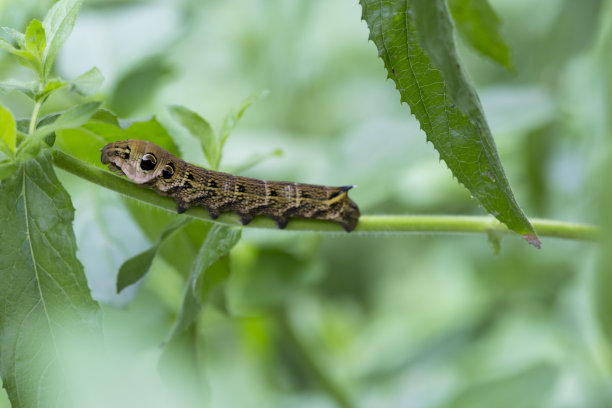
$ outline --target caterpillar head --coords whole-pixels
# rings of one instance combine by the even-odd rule
[[[101,151],[101,160],[103,164],[108,164],[110,170],[125,176],[133,182],[154,187],[158,191],[165,192],[172,186],[177,177],[177,167],[182,161],[173,155],[151,142],[132,139],[108,144]]]

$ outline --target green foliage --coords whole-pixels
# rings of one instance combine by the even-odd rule
[[[140,62],[122,77],[118,82],[109,98],[109,105],[112,110],[122,117],[131,117],[138,111],[140,106],[145,105],[152,99],[155,93],[164,80],[172,74],[173,69],[163,56],[153,56]]]
[[[307,250],[302,253],[296,253],[283,248],[261,248],[243,247],[235,255],[236,270],[230,282],[229,291],[229,305],[233,313],[237,315],[248,315],[266,310],[274,310],[280,308],[304,288],[311,286],[320,278],[320,266],[312,257],[312,251]]]
[[[454,45],[452,27],[446,4],[443,0],[430,1],[420,0],[404,2],[388,0],[383,2],[362,0],[363,16],[370,29],[370,38],[376,45],[390,77],[395,83],[403,102],[407,102],[427,136],[455,176],[489,212],[513,230],[522,235],[532,244],[539,248],[539,241],[531,225],[516,202],[507,180],[495,147],[494,142],[478,98],[459,61]]]
[[[206,120],[196,113],[182,106],[173,106],[169,107],[169,112],[175,121],[188,131],[189,135],[198,140],[200,143],[211,170],[218,170],[221,162],[223,148],[229,136],[235,128],[247,109],[254,103],[267,94],[267,92],[263,92],[257,95],[252,95],[242,102],[238,108],[228,114],[225,118],[218,135]],[[258,157],[250,160],[252,162],[258,163]],[[250,164],[244,167],[250,167]]]
[[[68,194],[56,179],[49,154],[45,154],[35,159],[22,163],[14,174],[2,181],[0,185],[0,219],[3,226],[0,230],[0,279],[3,283],[0,287],[0,302],[3,311],[0,315],[0,341],[3,351],[0,357],[0,370],[3,382],[14,408],[37,406],[65,406],[65,389],[60,380],[63,371],[60,348],[68,336],[76,334],[73,327],[76,323],[78,329],[98,330],[97,305],[92,301],[82,267],[76,256],[77,247],[72,227],[74,211]]]
[[[153,142],[173,153],[178,153],[178,148],[168,133],[155,117],[147,121],[135,122],[125,129],[120,127],[114,114],[108,111],[98,111],[90,120],[83,124],[59,131],[57,143],[61,149],[79,158],[102,168],[103,166],[100,161],[100,149],[108,143],[120,140],[137,139],[145,139]]]
[[[157,253],[159,248],[166,238],[178,229],[184,226],[189,220],[185,218],[177,219],[172,223],[168,224],[158,239],[152,247],[137,255],[127,260],[121,267],[117,279],[117,292],[121,292],[126,287],[135,283],[146,275],[150,268]]]
[[[47,136],[59,130],[73,128],[77,127],[87,122],[95,113],[101,104],[100,102],[89,102],[71,108],[53,118],[51,123],[40,126],[20,145],[17,154],[19,160],[26,160],[35,157],[43,146],[43,142],[49,146],[54,144],[55,138],[51,139],[53,142],[48,142]]]
[[[251,95],[244,100],[236,109],[225,116],[223,123],[219,132],[219,143],[221,152],[229,136],[233,131],[244,114],[248,108],[249,108],[255,103],[267,95],[268,91],[264,91],[259,94],[255,94]]]
[[[104,78],[96,67],[71,80],[56,75],[54,60],[64,69],[78,66],[60,52],[75,23],[81,1],[57,0],[41,22],[42,7],[11,1],[1,6],[0,24],[25,27],[25,33],[3,26],[0,48],[0,372],[7,397],[0,395],[0,407],[71,406],[103,407],[331,405],[392,405],[407,401],[421,407],[522,406],[610,406],[609,372],[612,367],[609,234],[605,234],[592,288],[579,273],[594,268],[588,245],[550,239],[542,252],[501,237],[510,231],[491,217],[373,216],[367,214],[471,213],[475,207],[452,173],[490,213],[537,246],[536,234],[516,202],[505,176],[506,170],[529,211],[548,217],[588,219],[597,213],[604,228],[610,224],[609,142],[610,94],[610,26],[598,24],[598,14],[612,11],[602,0],[553,3],[500,1],[494,5],[510,35],[507,43],[500,33],[502,21],[486,0],[361,0],[364,25],[359,20],[359,6],[328,0],[292,3],[239,1],[235,4],[184,4],[149,26],[129,24],[137,50],[127,44],[99,44],[88,30],[82,31],[85,44],[109,61],[110,92],[97,93]],[[182,157],[205,157],[209,167],[265,179],[282,179],[334,185],[360,184],[351,194],[364,213],[357,232],[347,234],[326,221],[291,220],[287,231],[277,231],[271,219],[256,219],[243,231],[236,215],[223,215],[213,223],[202,207],[177,215],[174,201],[112,174],[100,163],[100,150],[106,143],[128,139],[147,139]],[[395,90],[384,87],[384,72],[366,40],[368,28],[391,79],[451,173],[436,162],[436,152],[404,135],[420,133],[397,102]],[[590,241],[598,231],[586,225],[535,219],[538,235]],[[113,19],[124,11],[119,2],[86,2],[91,18],[124,34]],[[455,28],[469,46],[507,70],[466,53],[460,61],[453,38]],[[254,94],[237,105],[233,99],[251,89],[271,89],[271,97],[257,104],[257,116],[244,113],[266,93]],[[467,71],[476,79],[487,111],[488,123]],[[601,155],[603,164],[588,174],[593,148]],[[439,236],[444,232],[479,232],[480,238]],[[587,179],[603,181],[591,198]],[[400,234],[412,231],[435,232],[435,237]],[[104,323],[89,288],[105,309]],[[281,151],[286,157],[255,167]],[[492,132],[508,167],[502,168]],[[573,393],[555,392],[568,383]],[[134,11],[152,5],[135,1]]]
[[[0,161],[0,180],[1,180],[7,177],[13,173],[17,168],[17,164],[8,160],[2,160],[4,161]]]
[[[16,127],[14,119],[10,111],[9,111],[4,107],[0,104],[0,151],[4,153],[7,157],[14,157],[15,153],[16,145]]]
[[[96,93],[101,85],[103,81],[103,77],[101,73],[97,67],[95,67],[76,78],[70,85],[72,91],[82,96],[90,96]]]
[[[46,40],[45,31],[41,22],[35,19],[34,18],[28,26],[25,33],[25,46],[26,50],[30,52],[33,56],[36,61],[42,61],[46,47]]]
[[[241,229],[216,225],[210,229],[194,263],[187,281],[185,292],[179,314],[171,333],[171,338],[178,335],[184,331],[195,321],[202,306],[209,298],[218,285],[226,281],[229,275],[227,268],[216,270],[210,267],[229,253],[229,252],[241,238]]]
[[[80,0],[59,0],[49,11],[42,23],[37,20],[32,20],[28,26],[25,35],[11,29],[5,29],[16,43],[16,47],[4,40],[0,39],[0,48],[4,49],[17,57],[18,62],[35,72],[40,81],[44,84],[49,76],[56,56],[59,50],[72,31],[81,2]]]
[[[612,253],[610,249],[612,245],[612,186],[606,176],[599,179],[599,188],[596,192],[596,198],[598,205],[598,217],[603,228],[604,234],[600,243],[599,258],[593,282],[594,294],[593,303],[603,340],[606,345],[602,358],[606,361],[608,367],[612,366],[612,298],[609,292],[612,282]],[[596,174],[607,175],[612,171],[612,140],[610,136],[612,129],[612,121],[609,116],[612,112],[612,81],[608,69],[612,63],[612,57],[608,51],[612,43],[612,28],[608,25],[604,35],[602,35],[598,49],[600,66],[606,90],[606,102],[607,128],[608,134],[601,149],[602,154],[595,170]],[[607,12],[603,14],[606,19],[612,17],[612,6],[608,5]]]
[[[43,67],[43,78],[47,78],[50,73],[57,54],[59,50],[71,33],[76,19],[77,14],[82,4],[82,0],[60,0],[50,9],[42,23],[46,36],[46,46],[44,50],[44,54],[41,60]]]
[[[448,4],[458,31],[471,46],[485,56],[490,58],[501,65],[509,69],[513,68],[509,47],[503,38],[500,32],[500,25],[501,21],[489,4],[488,0],[450,0]]]
[[[537,408],[545,404],[552,392],[558,372],[554,367],[548,364],[542,363],[500,379],[488,381],[465,390],[458,395],[446,406],[456,408],[480,407],[493,406],[502,408],[509,407]]]
[[[43,69],[41,60],[38,55],[33,53],[32,48],[36,48],[36,45],[26,44],[24,35],[19,32],[19,36],[14,34],[14,38],[18,44],[17,48],[1,38],[0,41],[0,49],[4,49],[16,57],[17,61],[22,65],[32,70],[41,78],[43,74],[42,71]],[[31,26],[35,27],[37,25],[33,22]]]
[[[217,170],[220,162],[220,148],[219,141],[216,136],[214,131],[209,123],[196,113],[185,107],[179,106],[173,106],[169,108],[172,118],[187,130],[190,135],[199,141],[208,163],[210,169]]]

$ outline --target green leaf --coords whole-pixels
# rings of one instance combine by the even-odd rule
[[[157,256],[162,256],[165,262],[172,266],[181,273],[187,276],[208,233],[213,224],[196,219],[192,219],[188,224],[168,237],[159,248]],[[184,216],[174,213],[163,211],[134,200],[125,198],[124,203],[133,219],[138,225],[145,235],[152,241],[156,241],[165,227],[173,220],[180,218],[184,218]]]
[[[168,109],[173,119],[188,131],[189,134],[200,141],[202,148],[209,165],[210,169],[217,171],[220,159],[220,145],[214,131],[209,123],[199,115],[185,107],[181,106],[170,106]]]
[[[12,114],[5,107],[0,104],[0,150],[6,155],[11,158],[15,156],[16,142],[16,124]]]
[[[92,116],[91,120],[105,123],[113,125],[117,127],[119,127],[119,121],[117,117],[117,116],[111,111],[107,109],[101,108]]]
[[[61,0],[54,4],[45,17],[42,23],[45,31],[47,42],[47,46],[44,53],[43,60],[43,78],[48,77],[54,62],[54,60],[59,50],[72,31],[76,18],[78,12],[82,4],[82,0]]]
[[[129,259],[121,266],[117,279],[117,293],[121,292],[124,288],[135,283],[147,274],[160,247],[164,240],[176,231],[186,225],[192,219],[185,217],[180,217],[171,222],[162,232],[159,238],[152,247]]]
[[[0,49],[3,49],[9,52],[14,54],[16,52],[20,50],[16,48],[15,47],[5,40],[0,38]]]
[[[17,169],[17,165],[15,162],[11,161],[4,161],[0,162],[0,180],[2,180],[7,177],[14,173]]]
[[[38,88],[38,81],[34,81],[24,82],[13,79],[7,79],[9,80],[0,83],[0,92],[18,91],[21,92],[30,98],[35,100],[35,94]]]
[[[38,58],[38,60],[42,62],[42,58],[46,47],[46,42],[45,31],[40,21],[35,19],[31,21],[26,30],[25,37],[25,48]]]
[[[104,79],[101,73],[96,66],[85,73],[81,75],[73,81],[72,80],[71,91],[72,91],[82,96],[90,96],[96,93],[100,87]]]
[[[78,105],[69,109],[60,115],[52,124],[43,126],[37,129],[34,133],[33,137],[39,137],[48,133],[62,129],[73,128],[80,126],[85,123],[91,118],[101,105],[101,102],[90,102]]]
[[[96,334],[100,328],[98,305],[92,300],[82,267],[76,256],[76,244],[72,226],[74,211],[69,196],[55,176],[50,155],[44,154],[35,159],[22,163],[14,174],[0,182],[0,271],[0,342],[2,349],[0,356],[0,373],[13,407],[66,407],[62,397],[64,393],[60,384],[62,374],[62,347],[81,330]]]
[[[251,95],[244,100],[240,105],[238,109],[234,110],[228,114],[225,118],[220,130],[219,135],[219,147],[222,152],[225,143],[227,139],[236,126],[238,122],[242,117],[246,111],[250,106],[264,97],[269,93],[266,89],[258,94]]]
[[[10,27],[0,27],[10,38],[19,48],[24,49],[26,48],[25,35],[19,31],[14,29]]]
[[[501,65],[509,69],[513,69],[513,65],[509,47],[500,32],[500,19],[492,8],[487,0],[449,0],[449,7],[458,30],[461,35],[472,47],[483,55],[490,58]]]
[[[241,239],[241,229],[215,224],[209,232],[199,252],[188,279],[186,288],[178,319],[173,327],[170,338],[177,336],[186,329],[194,322],[198,315],[202,306],[207,300],[214,287],[225,281],[230,274],[224,272],[213,274],[210,273],[210,267],[221,258],[227,255],[231,249]]]
[[[101,105],[101,102],[88,102],[73,107],[60,114],[53,123],[37,128],[33,135],[34,138],[43,136],[57,130],[77,127],[87,122],[95,113]]]
[[[390,77],[394,81],[401,96],[401,101],[408,103],[425,133],[456,178],[464,185],[486,210],[514,231],[522,235],[531,244],[539,248],[540,243],[531,225],[517,203],[507,180],[492,137],[477,95],[462,68],[455,50],[451,21],[444,0],[411,0],[407,1],[391,0],[380,1],[370,0],[361,0],[363,15],[370,29],[370,38],[376,45]]]
[[[61,89],[69,85],[68,83],[63,80],[59,78],[54,78],[47,81],[43,89],[36,96],[36,101],[38,102],[43,101],[53,92],[59,89]]]
[[[74,106],[58,116],[52,123],[41,126],[20,145],[18,151],[18,159],[23,160],[36,156],[42,147],[42,144],[45,137],[58,130],[79,127],[90,119],[101,105],[101,102],[90,102]]]
[[[40,77],[42,70],[42,66],[40,61],[31,51],[22,49],[18,49],[14,47],[6,41],[0,38],[0,49],[4,49],[15,56],[20,64],[32,70]]]
[[[100,149],[108,143],[122,140],[135,139],[145,139],[153,142],[174,154],[178,155],[178,148],[163,126],[159,123],[155,117],[147,121],[141,122],[134,122],[128,129],[119,128],[116,118],[112,112],[105,110],[97,112],[90,121],[77,128],[57,131],[58,138],[57,143],[62,150],[99,167],[104,167],[100,161]]]

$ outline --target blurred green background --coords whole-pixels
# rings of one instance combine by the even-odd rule
[[[80,253],[94,298],[103,303],[107,350],[78,353],[100,376],[74,385],[75,397],[88,407],[175,406],[177,398],[217,407],[335,407],[308,365],[310,360],[359,407],[612,407],[612,367],[605,279],[612,268],[592,244],[544,238],[540,252],[511,235],[503,239],[501,252],[496,256],[484,235],[320,234],[245,229],[229,260],[232,273],[222,300],[202,311],[195,343],[179,349],[204,374],[197,391],[160,379],[156,369],[163,343],[176,317],[198,230],[173,236],[145,282],[118,295],[114,292],[117,269],[128,258],[148,247],[170,216],[58,171],[76,206],[75,230]],[[186,161],[205,163],[197,143],[171,124],[165,105],[180,104],[198,112],[218,128],[226,114],[249,95],[270,91],[247,112],[225,146],[222,170],[232,171],[253,156],[283,150],[242,175],[332,185],[357,184],[351,195],[365,214],[484,214],[483,210],[452,177],[396,92],[371,41],[357,0],[310,0],[150,1],[86,0],[73,32],[57,59],[57,73],[71,79],[97,65],[106,79],[99,98],[124,119],[143,120],[155,114],[174,136]],[[506,71],[458,41],[459,51],[477,88],[509,179],[519,202],[529,216],[609,225],[609,178],[612,54],[612,2],[600,0],[490,0],[503,22],[503,32],[513,52],[515,72]],[[41,19],[52,2],[40,0],[0,0],[0,25],[23,29],[31,18]],[[32,108],[27,99],[10,92],[0,98],[19,117],[28,117]],[[21,77],[24,71],[0,53],[0,78]],[[179,364],[174,375],[177,384],[191,384],[191,368]],[[50,104],[56,111],[72,103],[68,94],[58,94]],[[304,356],[291,337],[294,333],[310,355]]]

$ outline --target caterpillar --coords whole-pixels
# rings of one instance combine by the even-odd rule
[[[328,220],[340,224],[346,232],[355,230],[360,214],[357,204],[348,197],[348,191],[355,186],[350,185],[337,187],[288,182],[268,181],[234,175],[206,169],[186,162],[153,143],[148,141],[131,139],[107,144],[101,151],[101,162],[108,165],[110,170],[120,175],[124,175],[133,182],[152,188],[159,194],[173,198],[177,204],[177,213],[182,213],[193,206],[201,206],[208,210],[211,218],[215,219],[223,212],[234,212],[238,214],[243,225],[247,225],[255,216],[262,215],[272,218],[280,230],[284,229],[292,217],[310,219]]]

